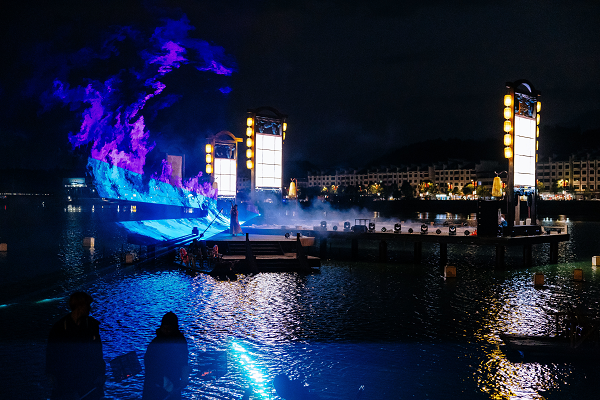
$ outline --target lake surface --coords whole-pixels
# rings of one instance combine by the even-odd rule
[[[534,245],[534,268],[521,267],[521,248],[508,248],[506,270],[494,269],[494,247],[457,246],[448,248],[449,261],[457,267],[457,279],[443,280],[436,246],[423,246],[423,263],[418,265],[406,261],[410,248],[388,246],[389,263],[376,263],[377,242],[364,248],[365,262],[323,260],[321,274],[281,273],[239,277],[238,281],[217,281],[207,275],[191,275],[167,266],[139,267],[124,266],[106,267],[119,261],[123,251],[136,250],[136,246],[126,244],[127,232],[115,222],[135,218],[130,210],[77,208],[31,203],[26,209],[15,206],[0,210],[0,242],[7,242],[10,250],[0,256],[2,279],[0,286],[0,353],[2,358],[0,399],[48,399],[51,387],[44,375],[46,337],[52,324],[67,312],[66,301],[71,291],[86,290],[95,298],[91,314],[100,321],[106,361],[128,351],[135,350],[141,361],[164,312],[175,311],[188,342],[192,368],[191,384],[183,391],[186,399],[240,399],[246,387],[252,387],[254,399],[279,399],[272,387],[272,378],[281,373],[300,381],[319,399],[403,399],[407,398],[514,399],[594,399],[600,389],[600,363],[566,364],[511,363],[500,349],[499,333],[550,334],[554,325],[550,312],[565,309],[568,304],[585,304],[597,318],[600,310],[600,271],[591,266],[591,256],[600,254],[600,222],[562,220],[571,235],[571,242],[559,244],[559,264],[548,265],[548,245]],[[108,371],[106,397],[110,399],[141,399],[143,373],[116,384]],[[227,353],[227,373],[216,380],[201,380],[199,363],[215,350]],[[539,289],[532,286],[533,274],[539,271],[545,273],[546,285]],[[574,268],[583,268],[585,282],[574,282],[572,278]],[[80,245],[84,236],[96,238],[93,250]],[[429,219],[445,218],[433,215]]]

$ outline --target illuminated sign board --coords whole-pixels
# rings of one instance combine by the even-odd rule
[[[535,119],[515,115],[514,138],[514,185],[520,187],[534,187],[535,183],[535,165],[536,143],[536,123]]]
[[[256,144],[255,150],[256,174],[255,178],[256,182],[255,187],[265,189],[281,189],[282,185],[282,135],[262,134],[257,132],[255,136]]]
[[[215,182],[217,182],[218,192],[218,197],[236,197],[236,192],[237,164],[235,156],[235,145],[215,145],[214,176]]]
[[[525,94],[516,92],[514,100],[514,183],[515,187],[535,187],[536,137],[537,126],[535,112],[536,98]]]

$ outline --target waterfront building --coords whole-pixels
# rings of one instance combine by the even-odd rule
[[[405,181],[415,188],[425,182],[437,184],[439,188],[457,189],[462,192],[463,187],[469,184],[476,186],[483,186],[491,190],[494,177],[498,175],[506,183],[506,174],[501,164],[491,161],[484,161],[477,163],[456,162],[440,163],[430,165],[394,166],[385,166],[362,169],[343,168],[337,169],[327,169],[309,172],[307,179],[307,187],[356,186],[366,187],[371,184],[378,183],[398,190]],[[568,160],[555,160],[551,158],[539,161],[536,165],[536,173],[539,190],[541,194],[560,193],[571,193],[575,199],[594,198],[600,198],[600,159],[593,159],[588,156],[584,158],[571,155]]]

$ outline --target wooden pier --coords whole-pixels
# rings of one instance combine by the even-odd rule
[[[486,237],[474,235],[461,235],[437,234],[433,231],[423,235],[419,232],[411,233],[377,232],[363,233],[328,231],[315,231],[319,244],[321,258],[326,258],[327,244],[328,239],[347,239],[351,240],[352,259],[358,258],[358,241],[370,240],[379,242],[379,258],[381,262],[387,260],[387,242],[412,242],[414,247],[414,261],[419,264],[422,259],[422,243],[435,243],[439,245],[440,251],[439,265],[444,265],[448,264],[448,245],[463,245],[494,246],[496,250],[495,265],[500,268],[504,267],[504,254],[507,246],[521,246],[523,250],[523,264],[528,267],[532,266],[532,245],[549,243],[550,247],[549,254],[549,263],[554,264],[558,262],[558,243],[570,240],[570,235],[566,233],[556,233],[536,235],[520,236]]]
[[[374,241],[379,242],[379,261],[383,262],[387,261],[387,245],[391,242],[402,242],[413,243],[414,255],[414,261],[419,264],[422,260],[422,249],[423,243],[433,243],[439,245],[440,251],[439,265],[444,265],[448,264],[448,246],[472,245],[479,246],[494,246],[496,251],[495,261],[497,268],[503,268],[505,264],[505,251],[508,246],[520,246],[523,250],[523,262],[526,267],[532,266],[532,250],[534,245],[543,244],[549,244],[549,263],[554,264],[558,262],[558,243],[569,241],[571,236],[559,229],[547,228],[544,234],[514,236],[488,237],[473,235],[465,235],[463,230],[459,231],[454,235],[449,234],[448,228],[445,228],[445,232],[438,234],[430,229],[425,235],[418,231],[411,233],[405,232],[395,233],[390,230],[383,232],[355,232],[351,231],[307,229],[297,230],[292,229],[250,228],[244,227],[245,231],[250,233],[252,240],[258,235],[273,237],[282,237],[287,232],[299,233],[307,240],[314,238],[320,259],[327,259],[328,240],[338,239],[350,241],[352,259],[358,259],[359,242]]]
[[[315,238],[300,236],[286,238],[283,232],[279,235],[265,234],[248,234],[237,236],[223,233],[212,237],[206,241],[208,247],[217,246],[224,262],[236,263],[241,271],[254,272],[315,272],[319,270],[321,263],[319,257],[309,256],[306,248],[315,244]]]

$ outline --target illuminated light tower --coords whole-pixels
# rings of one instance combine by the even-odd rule
[[[520,80],[506,83],[506,93],[504,97],[504,154],[508,161],[507,210],[507,223],[510,228],[515,222],[521,220],[521,200],[527,201],[527,218],[531,218],[532,224],[536,222],[536,169],[539,134],[541,104],[539,100],[540,94],[528,80]]]
[[[213,187],[218,188],[218,198],[222,198],[235,199],[237,191],[237,143],[243,142],[243,139],[238,138],[229,131],[221,131],[210,139],[210,143],[205,146],[206,157],[206,173],[212,175]]]
[[[283,145],[287,129],[287,116],[270,107],[262,107],[247,111],[246,131],[246,167],[251,170],[251,193],[258,191],[270,191],[281,195],[282,191],[283,151]]]

